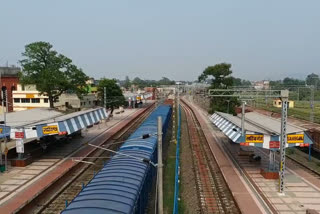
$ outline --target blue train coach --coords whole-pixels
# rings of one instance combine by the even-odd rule
[[[81,214],[85,213],[96,214],[105,213],[122,213],[126,214],[131,213],[144,213],[147,204],[153,178],[156,173],[156,168],[147,161],[140,160],[149,160],[154,163],[157,161],[157,131],[157,120],[158,116],[162,116],[162,122],[163,138],[164,138],[168,127],[171,115],[171,106],[167,105],[159,105],[139,127],[126,141],[119,149],[120,154],[115,155],[111,159],[93,178],[73,200],[62,213],[65,214]],[[151,134],[149,138],[142,139],[142,135]],[[136,159],[128,156],[134,156]]]

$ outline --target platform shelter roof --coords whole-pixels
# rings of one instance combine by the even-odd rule
[[[30,125],[44,120],[48,120],[63,115],[63,113],[49,108],[34,108],[36,109],[32,109],[23,111],[11,112],[6,114],[6,126],[11,127],[20,127]],[[0,114],[0,122],[1,120],[3,124],[4,122],[4,114]]]
[[[281,131],[281,120],[279,119],[274,118],[255,112],[250,112],[245,114],[246,121],[247,121],[270,132],[274,135],[280,135]],[[305,132],[303,131],[307,131],[307,129],[303,128],[293,124],[287,122],[287,126],[286,130],[287,134]]]

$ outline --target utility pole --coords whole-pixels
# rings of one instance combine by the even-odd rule
[[[176,101],[177,100],[176,95],[176,88],[174,88],[174,94],[173,109],[173,124],[172,137],[172,141],[176,143],[175,128],[176,130],[175,126],[176,124],[175,120],[176,122],[175,117],[175,115]]]
[[[2,140],[0,140],[0,163],[1,167],[3,163],[2,156],[3,155],[2,148]],[[2,78],[1,80],[2,76],[2,71],[0,71],[0,89],[2,92]],[[4,132],[5,128],[4,126],[3,128],[3,132]],[[2,95],[1,100],[3,100],[3,96]],[[3,107],[3,104],[2,105]]]
[[[241,123],[241,136],[244,136],[245,134],[245,124],[244,126],[245,122],[245,103],[246,105],[245,101],[242,101],[242,108]]]
[[[179,112],[180,100],[180,94],[179,93],[180,89],[179,84],[180,86],[180,82],[178,82],[178,103],[177,104],[178,108],[178,112]],[[179,119],[179,115],[178,113],[178,117]]]
[[[267,96],[271,98],[280,98],[282,101],[281,127],[280,142],[280,158],[279,185],[279,192],[283,194],[284,186],[285,154],[285,150],[287,142],[287,137],[286,133],[287,125],[287,114],[288,106],[289,90],[250,90],[252,89],[246,90],[224,89],[209,89],[209,96],[216,97],[236,97],[240,99],[264,98]],[[244,103],[242,103],[242,119],[241,124],[242,134],[244,137],[244,109]],[[265,92],[269,92],[268,94]]]
[[[4,125],[3,132],[5,135],[6,122],[6,116],[7,110],[6,111],[4,105],[5,102],[4,97],[6,100],[6,109],[7,109],[7,93],[6,93],[7,91],[6,90],[2,90],[2,109],[4,116]],[[6,136],[4,137],[5,151],[5,168],[7,172],[7,140]],[[2,157],[1,158],[2,160]]]
[[[283,193],[284,187],[284,183],[285,165],[285,150],[287,142],[287,137],[286,133],[287,127],[287,117],[288,103],[288,99],[289,93],[286,89],[285,91],[281,91],[282,110],[281,119],[281,126],[280,145],[280,161],[279,184],[279,193]]]
[[[104,108],[106,108],[106,87],[104,87]]]
[[[313,122],[314,122],[314,88],[315,88],[313,84],[312,86],[310,86],[311,91],[310,102],[311,111],[310,114],[310,121]]]
[[[7,143],[7,138],[5,135],[5,168],[7,172],[8,170],[8,165],[7,156],[8,152]],[[8,101],[7,90],[4,91],[5,95],[6,101],[5,99],[6,105],[6,113],[4,115],[4,125],[6,128],[6,115],[8,111]]]
[[[228,105],[227,106],[227,112],[229,115],[229,108],[230,100],[227,100]]]
[[[158,214],[163,214],[163,173],[162,154],[162,119],[160,115],[158,118],[158,168],[157,166],[158,172],[157,174],[158,178]]]

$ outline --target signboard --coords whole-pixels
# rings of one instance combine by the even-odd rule
[[[8,151],[8,147],[5,147],[4,154],[7,155],[9,150]]]
[[[51,126],[46,126],[42,127],[43,134],[47,135],[52,134],[57,134],[59,133],[58,126],[56,125],[49,125]]]
[[[19,139],[17,140],[16,141],[16,152],[19,153],[24,153],[24,146],[23,139]]]
[[[269,144],[269,148],[280,148],[280,141],[270,141]]]
[[[0,128],[0,132],[2,135],[3,131],[3,128]]]
[[[24,137],[24,132],[15,132],[15,138],[18,139],[23,139]]]
[[[287,143],[304,143],[304,134],[290,134],[292,135],[287,135]]]
[[[246,142],[253,143],[263,143],[263,137],[264,139],[263,135],[246,135]]]
[[[34,98],[34,94],[26,94],[26,98]]]

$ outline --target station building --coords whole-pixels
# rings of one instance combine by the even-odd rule
[[[4,103],[4,107],[7,107],[5,108],[0,107],[0,112],[6,111],[7,108],[8,112],[12,112],[13,110],[13,101],[12,96],[13,98],[12,92],[17,89],[17,85],[19,81],[18,75],[21,70],[20,68],[13,66],[10,67],[0,67],[0,78],[1,84],[0,82],[1,88],[1,92],[5,92],[6,92],[8,103]],[[2,94],[3,93],[0,93],[0,97],[2,98]],[[6,97],[4,97],[3,96],[4,100],[6,100]],[[2,105],[1,103],[0,101],[0,105]]]

